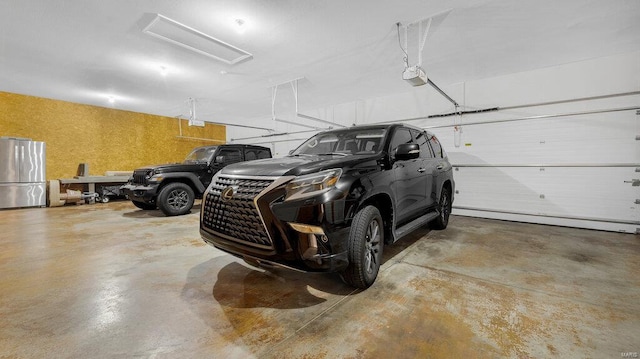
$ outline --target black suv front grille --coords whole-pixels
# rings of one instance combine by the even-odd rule
[[[202,223],[205,228],[223,235],[229,238],[255,247],[272,249],[273,245],[254,202],[254,200],[259,194],[273,183],[273,179],[238,178],[232,177],[219,176],[214,178],[214,182],[206,198],[203,210],[203,218]],[[229,198],[222,198],[222,192],[229,187],[233,188],[233,195]]]

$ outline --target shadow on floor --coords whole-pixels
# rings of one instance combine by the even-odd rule
[[[168,217],[164,213],[157,209],[153,210],[144,210],[135,208],[133,205],[131,206],[136,209],[129,212],[123,212],[123,217],[130,218],[157,218]],[[199,216],[201,208],[198,206],[194,205],[190,212],[184,215],[187,216],[194,215]]]
[[[192,268],[187,275],[187,281],[183,290],[183,297],[194,295],[196,290],[199,298],[205,298],[211,294],[216,301],[222,305],[237,308],[268,308],[285,309],[304,308],[316,305],[327,300],[321,297],[311,294],[310,289],[333,295],[346,296],[359,292],[353,288],[343,283],[338,273],[302,273],[286,269],[276,268],[265,270],[252,267],[241,262],[241,260],[229,255],[225,255],[204,262]],[[390,260],[398,260],[404,250],[411,246],[421,238],[430,232],[429,227],[424,227],[390,245],[385,246],[383,254],[383,264]],[[212,290],[208,289],[212,278],[216,278]]]

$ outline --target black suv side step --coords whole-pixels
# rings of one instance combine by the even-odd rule
[[[395,229],[394,234],[394,242],[415,230],[427,224],[434,219],[438,217],[439,213],[435,211],[424,215],[400,227]]]

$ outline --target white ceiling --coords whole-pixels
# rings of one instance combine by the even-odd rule
[[[299,78],[299,103],[301,111],[412,90],[401,78],[404,65],[396,30],[396,22],[406,24],[451,10],[439,25],[431,28],[423,53],[423,66],[432,80],[440,86],[640,50],[640,0],[454,0],[450,1],[420,0],[377,1],[367,0],[196,0],[186,1],[164,0],[2,0],[0,4],[0,91],[16,93],[166,116],[189,115],[188,98],[196,98],[197,116],[201,120],[255,125],[259,119],[271,118],[272,86]],[[157,13],[252,53],[254,59],[232,66],[154,38],[141,31]],[[276,103],[292,101],[291,86],[280,86]],[[246,31],[240,35],[233,26],[236,18],[245,19]],[[168,69],[166,76],[160,75],[160,65]],[[410,62],[416,62],[414,49],[410,56]],[[108,103],[109,96],[115,97],[115,104]]]

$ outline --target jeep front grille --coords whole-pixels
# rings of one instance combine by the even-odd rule
[[[144,170],[146,171],[134,171],[133,176],[133,183],[140,184],[148,184],[148,182],[146,176],[146,175],[148,171]]]
[[[274,249],[273,244],[254,201],[257,196],[274,182],[273,178],[264,179],[217,176],[205,200],[202,222],[205,228],[223,235],[227,238],[252,246],[265,249]],[[222,198],[222,192],[229,187],[233,188],[233,195],[229,198]]]

